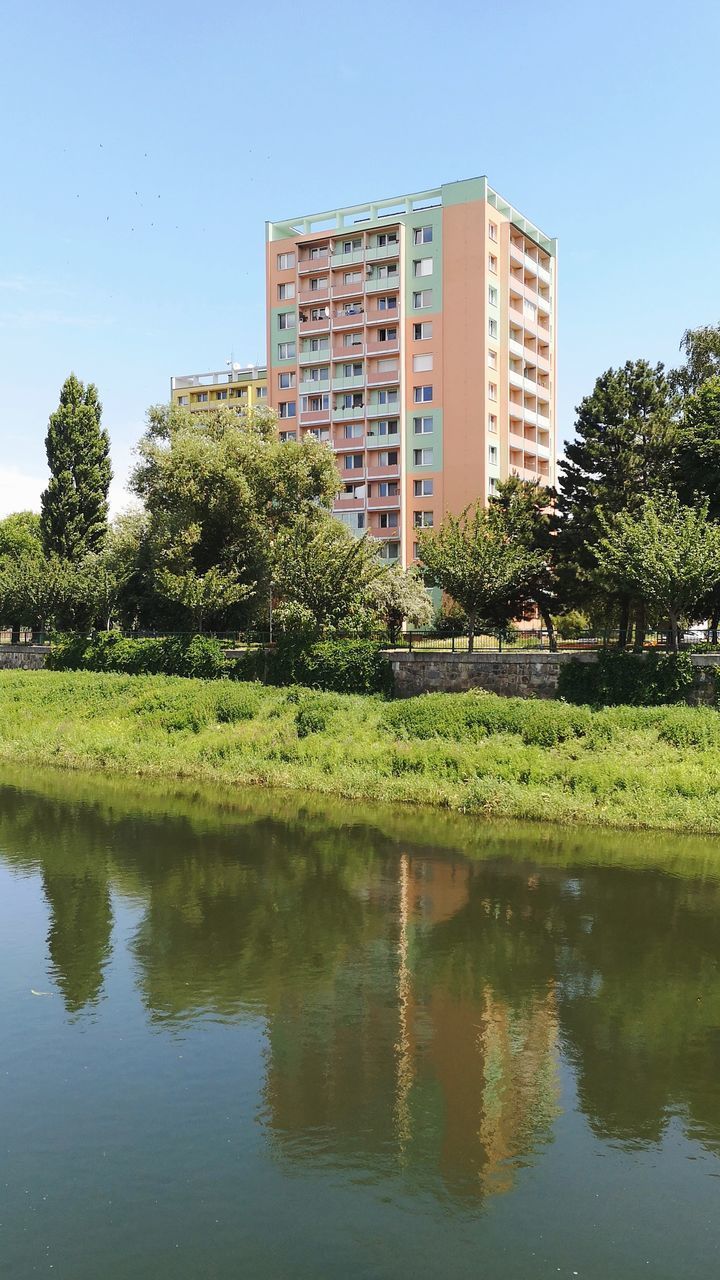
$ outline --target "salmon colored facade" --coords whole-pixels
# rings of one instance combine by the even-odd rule
[[[499,480],[511,474],[555,483],[556,319],[557,245],[491,189],[484,177],[394,199],[266,225],[268,404],[279,413],[281,437],[299,439],[311,433],[334,448],[343,487],[334,512],[355,532],[377,538],[382,556],[406,565],[414,561],[418,528],[439,524],[446,511],[458,512],[479,498],[487,500]]]

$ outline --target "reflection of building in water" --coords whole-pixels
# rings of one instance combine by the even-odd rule
[[[539,1141],[547,1140],[556,1106],[556,1011],[552,980],[522,989],[510,978],[511,999],[498,988],[497,951],[521,924],[512,907],[483,899],[473,888],[481,885],[481,869],[466,864],[402,854],[394,881],[374,884],[369,893],[377,899],[392,893],[397,907],[391,936],[374,937],[332,974],[331,989],[314,993],[311,1009],[301,998],[283,1001],[270,1019],[270,1047],[266,1093],[268,1123],[285,1150],[297,1155],[325,1153],[331,1161],[368,1164],[370,1174],[396,1171],[435,1190],[440,1182],[453,1196],[470,1200],[511,1187],[515,1164],[531,1156]]]

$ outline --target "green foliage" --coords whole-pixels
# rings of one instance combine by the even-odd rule
[[[669,618],[672,650],[678,651],[680,622],[696,617],[700,603],[720,582],[720,526],[709,522],[706,504],[691,508],[681,506],[675,494],[645,499],[639,513],[621,512],[605,525],[605,534],[596,548],[595,554],[601,578],[609,585],[616,584],[643,601],[650,611]]]
[[[17,558],[29,555],[42,556],[43,552],[40,528],[40,518],[36,513],[29,511],[22,511],[9,515],[0,521],[0,562],[7,557]]]
[[[693,669],[690,654],[660,654],[654,651],[643,654],[600,650],[594,663],[575,659],[560,668],[558,695],[571,703],[593,706],[655,706],[682,702],[693,685]]]
[[[720,325],[708,325],[685,330],[679,347],[685,357],[685,364],[678,370],[673,371],[670,377],[672,385],[685,395],[690,395],[698,391],[707,380],[720,376]]]
[[[539,702],[500,697],[487,693],[432,694],[388,704],[383,713],[383,721],[386,728],[398,737],[413,739],[447,738],[460,742],[481,740],[489,736],[502,733],[519,735],[525,743],[547,746],[588,735],[592,726],[590,711],[551,702]]]
[[[45,554],[77,563],[87,555],[101,550],[107,533],[108,493],[112,475],[109,453],[109,436],[101,426],[102,408],[94,384],[85,385],[72,373],[63,385],[58,410],[51,415],[46,440],[46,454],[51,475],[49,483],[41,498],[41,532]]]
[[[404,623],[408,622],[412,627],[424,627],[432,621],[433,609],[429,595],[418,569],[414,565],[405,570],[398,565],[393,565],[373,581],[370,588],[370,602],[379,619],[388,632],[391,642],[395,643]]]
[[[369,609],[370,591],[374,583],[384,572],[373,547],[367,538],[356,538],[338,521],[328,514],[315,513],[314,517],[300,520],[278,534],[273,545],[273,593],[284,608],[302,609],[306,620],[309,612],[315,620],[315,633],[318,637],[339,632],[361,634],[371,627],[372,621]],[[308,627],[303,623],[302,633],[307,635]]]
[[[252,650],[238,661],[232,673],[235,679],[261,681],[267,684],[283,686],[294,685],[344,693],[391,695],[393,686],[391,666],[383,656],[380,646],[372,640],[357,638],[334,639],[311,643],[294,643],[292,637],[281,638],[274,651]]]
[[[691,505],[700,496],[707,498],[709,513],[714,520],[720,518],[720,375],[715,375],[698,387],[697,391],[686,398],[679,436],[676,460],[676,480],[681,499]]]
[[[432,629],[438,636],[466,636],[468,624],[467,615],[463,609],[451,601],[450,603],[441,605],[435,614],[433,621]]]
[[[566,640],[575,639],[589,632],[591,624],[587,615],[579,610],[570,610],[555,617],[555,627],[560,638]]]
[[[54,643],[48,661],[49,668],[56,671],[83,670],[98,672],[120,672],[133,675],[148,674],[160,674],[215,679],[225,674],[226,662],[223,650],[217,640],[204,636],[152,638],[140,639],[125,637],[116,632],[100,632],[88,638],[76,635],[65,637]]]
[[[434,584],[439,585],[468,615],[469,649],[473,648],[473,637],[479,623],[501,626],[516,614],[523,598],[527,599],[531,588],[542,568],[543,560],[541,553],[527,550],[520,540],[478,502],[459,517],[448,514],[438,529],[421,533],[419,539],[420,558]]]
[[[192,630],[202,630],[206,617],[222,615],[233,606],[254,593],[254,584],[242,584],[235,573],[224,573],[212,566],[206,573],[199,575],[192,568],[178,575],[166,570],[159,574],[158,587],[161,594],[182,605],[189,615]]]

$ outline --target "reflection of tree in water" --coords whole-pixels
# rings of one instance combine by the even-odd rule
[[[39,869],[50,909],[48,943],[53,974],[73,1015],[98,1000],[109,953],[111,921],[110,891],[129,895],[142,913],[133,943],[138,986],[151,1019],[191,1025],[200,1015],[235,1020],[249,1013],[266,1019],[268,1037],[264,1121],[276,1149],[286,1157],[323,1156],[374,1176],[386,1170],[465,1203],[511,1184],[516,1168],[550,1137],[556,1105],[556,1058],[559,1045],[575,1070],[581,1107],[599,1136],[635,1142],[657,1141],[672,1113],[680,1116],[688,1132],[713,1149],[720,1145],[720,951],[718,883],[635,870],[557,865],[541,867],[507,857],[474,862],[389,841],[376,829],[324,825],[319,818],[190,821],[187,814],[147,819],[115,802],[106,809],[6,789],[0,805],[0,846],[8,863]]]

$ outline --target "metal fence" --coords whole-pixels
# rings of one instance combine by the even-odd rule
[[[519,629],[513,631],[485,632],[474,636],[473,648],[475,652],[538,651],[549,651],[550,645],[547,629]],[[440,635],[431,632],[407,631],[399,639],[397,646],[415,650],[467,652],[469,648],[468,635]],[[618,648],[620,639],[619,630],[614,630],[603,634],[589,633],[570,638],[556,637],[556,650],[580,652],[605,648]],[[681,647],[688,649],[712,649],[718,647],[717,638],[711,630],[702,628],[692,628],[682,637]],[[643,647],[648,650],[666,648],[668,637],[662,630],[646,633]]]

